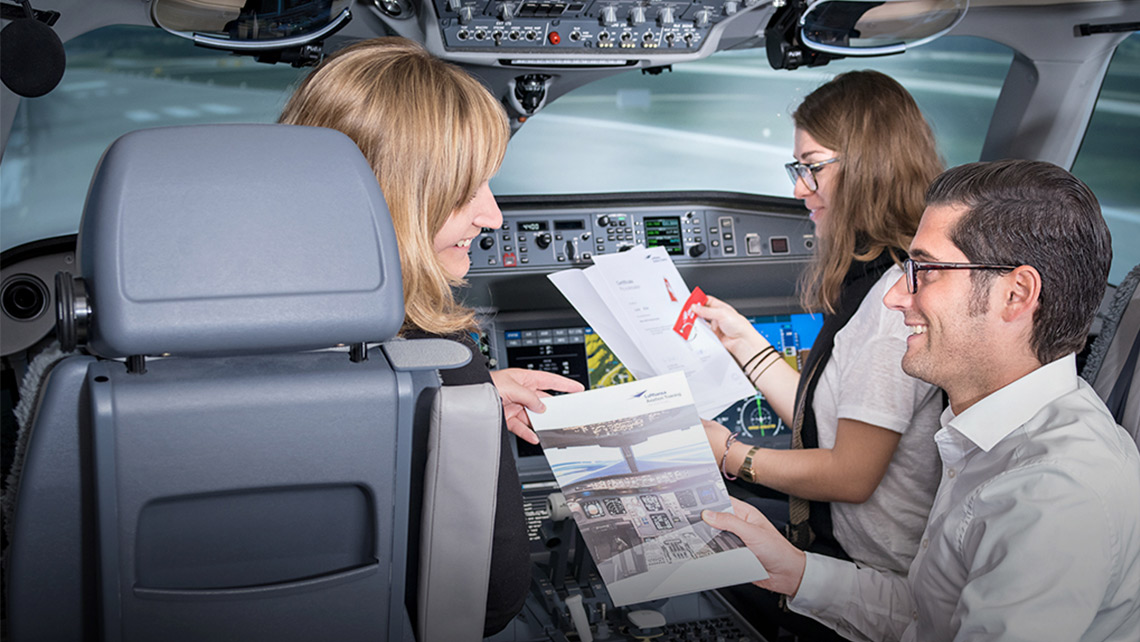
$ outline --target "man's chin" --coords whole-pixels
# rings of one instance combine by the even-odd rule
[[[935,382],[931,380],[933,374],[931,369],[916,355],[912,355],[908,352],[902,358],[901,366],[904,373],[915,378],[934,384]]]

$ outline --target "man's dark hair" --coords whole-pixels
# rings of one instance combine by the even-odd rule
[[[931,184],[926,195],[927,205],[962,205],[969,209],[950,230],[950,238],[971,262],[1004,265],[1030,265],[1040,273],[1042,281],[1039,307],[1034,316],[1031,346],[1042,365],[1083,348],[1094,315],[1103,297],[1112,257],[1111,237],[1095,196],[1085,184],[1064,169],[1046,162],[1018,160],[966,164],[946,171]],[[971,272],[976,298],[986,296],[987,286],[999,273],[978,270]]]

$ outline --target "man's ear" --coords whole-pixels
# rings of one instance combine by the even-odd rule
[[[1042,282],[1039,272],[1033,266],[1023,265],[1016,268],[1002,280],[1005,285],[1002,304],[1002,319],[1007,322],[1011,322],[1023,319],[1030,321],[1039,304]]]

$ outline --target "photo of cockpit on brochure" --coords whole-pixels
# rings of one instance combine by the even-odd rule
[[[683,375],[676,373],[587,392],[546,399],[547,411],[532,417],[548,461],[563,492],[567,504],[613,600],[618,606],[763,579],[768,575],[736,535],[711,528],[701,518],[702,510],[731,511],[731,503]]]

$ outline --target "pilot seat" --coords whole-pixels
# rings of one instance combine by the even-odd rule
[[[440,389],[438,369],[466,364],[472,353],[458,342],[397,339],[404,315],[398,248],[385,202],[371,168],[351,140],[333,130],[282,125],[217,125],[151,129],[126,134],[106,151],[92,180],[78,238],[78,274],[57,277],[58,334],[64,348],[87,347],[54,366],[39,394],[17,492],[6,576],[9,633],[15,642],[54,641],[460,640],[481,638],[499,441],[500,401],[492,385]],[[462,439],[447,440],[449,406],[463,405]],[[447,490],[462,467],[466,513],[450,503]],[[488,453],[470,454],[482,442],[492,444]],[[466,454],[446,451],[454,441]]]

